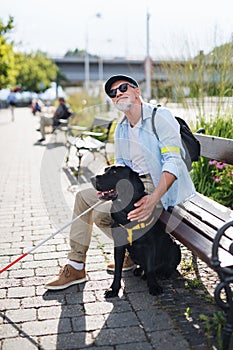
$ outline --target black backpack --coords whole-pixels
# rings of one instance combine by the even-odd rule
[[[183,119],[179,117],[175,117],[175,118],[178,122],[180,126],[180,132],[181,136],[182,144],[185,150],[185,158],[183,158],[189,172],[192,168],[192,162],[198,161],[200,157],[200,144],[193,134],[188,125]],[[152,118],[152,128],[158,140],[159,140],[159,138],[155,128],[154,120],[156,112],[159,106],[153,109]]]

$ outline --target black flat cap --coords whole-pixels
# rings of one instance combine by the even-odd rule
[[[119,75],[114,75],[112,76],[106,81],[105,86],[105,91],[108,96],[109,94],[109,92],[114,82],[122,80],[126,81],[132,84],[137,87],[139,87],[139,85],[137,81],[131,77],[126,75],[118,74]]]

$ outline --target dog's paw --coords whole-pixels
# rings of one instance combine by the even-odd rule
[[[144,270],[140,267],[139,267],[135,268],[135,270],[133,272],[134,276],[139,277],[143,276],[144,274]]]
[[[147,276],[145,272],[144,272],[141,277],[142,280],[145,281],[147,280]]]
[[[116,289],[108,288],[110,289],[106,290],[104,294],[105,298],[110,298],[117,297],[119,292],[119,290],[114,290]]]

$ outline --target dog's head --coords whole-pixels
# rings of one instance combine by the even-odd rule
[[[140,178],[138,174],[126,166],[118,166],[114,165],[106,168],[104,173],[100,175],[97,175],[91,178],[91,181],[93,185],[98,192],[100,198],[105,199],[110,199],[114,200],[119,197],[123,198],[124,196],[130,197],[136,200],[145,195],[145,190],[144,185]]]

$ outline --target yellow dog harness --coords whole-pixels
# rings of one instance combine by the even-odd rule
[[[141,229],[142,229],[148,226],[154,221],[154,217],[152,217],[149,221],[145,223],[146,222],[139,223],[132,227],[133,228],[128,228],[121,224],[118,225],[123,228],[127,231],[128,236],[127,239],[132,247],[133,239],[133,231],[135,231]]]

